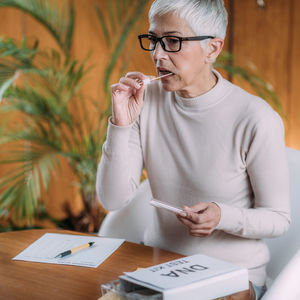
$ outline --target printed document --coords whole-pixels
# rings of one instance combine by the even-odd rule
[[[96,268],[116,250],[119,248],[124,241],[124,239],[109,238],[93,236],[85,236],[66,234],[62,234],[46,233],[14,258],[12,259],[25,261],[47,263],[69,265]],[[94,242],[96,243],[92,246],[61,258],[54,258],[58,254],[90,242]]]

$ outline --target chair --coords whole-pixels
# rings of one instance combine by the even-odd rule
[[[267,267],[267,271],[268,279],[267,283],[268,291],[262,299],[267,300],[295,299],[300,300],[300,282],[299,280],[300,270],[300,213],[300,151],[293,149],[287,148],[287,153],[290,177],[291,218],[291,224],[288,232],[280,237],[273,239],[265,239],[270,249],[271,259]],[[290,293],[294,295],[299,295],[295,298]],[[285,296],[281,296],[283,292],[285,292]],[[297,278],[297,284],[295,281]]]
[[[147,224],[151,223],[153,208],[149,203],[152,197],[150,186],[148,180],[144,180],[140,185],[137,190],[134,197],[129,204],[125,207],[119,210],[109,212],[107,216],[104,219],[102,223],[98,234],[101,236],[106,236],[118,238],[123,238],[130,242],[139,243],[143,243],[144,239],[144,234]]]
[[[275,279],[271,286],[270,286],[265,294],[261,299],[262,300],[300,300],[300,288],[299,284],[300,266],[300,248],[292,258]]]
[[[266,297],[273,290],[285,280],[279,278],[287,277],[292,270],[298,269],[297,279],[300,273],[299,261],[293,269],[288,262],[293,265],[297,258],[299,253],[292,259],[295,254],[300,248],[300,219],[299,215],[300,207],[300,151],[290,148],[286,148],[290,174],[291,212],[292,223],[288,232],[279,238],[269,239],[265,239],[270,249],[271,259],[267,269],[268,278],[270,278],[268,286],[270,290],[266,293]],[[129,241],[139,243],[143,242],[144,231],[147,223],[151,222],[153,209],[149,204],[151,197],[151,192],[148,180],[145,180],[140,186],[135,196],[130,204],[120,210],[111,212],[105,217],[98,235],[124,238]],[[269,283],[274,281],[273,286]],[[287,284],[285,289],[290,288]],[[300,284],[296,288],[300,289]],[[290,299],[288,298],[280,298],[283,299]],[[278,298],[271,298],[274,300]],[[270,298],[265,298],[269,300]]]

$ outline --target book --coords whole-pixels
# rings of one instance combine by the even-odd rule
[[[198,300],[213,299],[233,294],[245,290],[249,288],[248,270],[232,263],[204,255],[197,254],[143,269],[132,272],[127,272],[120,276],[120,289],[124,292],[129,292],[141,288],[147,288],[158,293],[162,294],[162,299],[167,300],[183,300],[181,299]]]

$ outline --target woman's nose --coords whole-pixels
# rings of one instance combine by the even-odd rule
[[[163,59],[161,58],[166,58],[168,55],[166,51],[165,52],[160,43],[161,42],[157,42],[155,49],[152,52],[152,56],[155,61],[158,60]]]

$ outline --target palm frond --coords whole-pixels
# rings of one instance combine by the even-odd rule
[[[111,41],[109,37],[109,33],[107,23],[106,25],[106,21],[103,15],[99,5],[97,3],[95,6],[96,12],[98,16],[98,18],[100,22],[101,28],[104,35],[104,36],[107,46],[109,46],[111,45]]]
[[[32,224],[35,216],[34,213],[41,196],[41,188],[42,186],[47,190],[50,180],[50,172],[53,172],[57,161],[54,150],[49,147],[43,148],[30,145],[24,145],[23,149],[15,150],[13,145],[10,147],[6,147],[5,151],[9,153],[10,158],[5,160],[6,164],[11,162],[18,163],[19,167],[15,167],[13,171],[9,172],[0,178],[0,190],[3,190],[0,194],[0,214],[6,211],[10,211],[14,220],[17,222],[21,220],[26,222],[26,224]]]
[[[108,10],[109,17],[111,26],[112,32],[116,32],[116,20],[115,13],[113,7],[113,2],[111,1],[106,1]]]
[[[26,39],[23,40],[22,44],[18,47],[12,39],[8,39],[0,38],[0,103],[6,91],[17,79],[20,75],[21,71],[27,73],[34,72],[38,71],[32,67],[32,61],[33,60],[38,51],[37,47],[39,43],[35,42],[32,48],[27,47]]]
[[[75,14],[73,4],[69,0],[66,6],[64,1],[62,6],[60,5],[60,1],[56,0],[57,1],[33,0],[0,0],[0,6],[13,7],[21,10],[26,13],[30,15],[34,18],[49,31],[68,58],[69,57],[73,34],[75,18]]]
[[[35,40],[32,46],[28,48],[28,42],[26,38],[23,38],[22,42],[21,42],[20,46],[17,46],[17,44],[13,39],[0,37],[0,55],[2,58],[5,57],[12,57],[17,61],[19,65],[25,68],[27,68],[31,66],[33,58],[39,50],[38,49],[38,42],[39,41]]]
[[[86,60],[80,63],[75,60],[62,60],[59,53],[53,50],[50,54],[46,52],[39,52],[36,56],[34,62],[30,62],[30,67],[26,69],[25,65],[16,63],[15,60],[0,58],[0,78],[6,78],[8,75],[20,73],[27,76],[22,76],[23,83],[22,87],[16,87],[11,89],[7,89],[8,85],[14,81],[8,77],[9,83],[6,82],[4,87],[6,92],[5,97],[11,100],[11,104],[21,111],[33,116],[47,118],[59,122],[64,122],[71,126],[72,122],[72,118],[68,109],[68,104],[79,91],[84,83],[83,78],[91,69],[85,66]],[[14,45],[14,53],[20,49]]]
[[[5,92],[15,80],[16,79],[16,75],[15,75],[11,77],[10,78],[3,82],[0,88],[0,103],[1,103],[3,96]]]
[[[122,27],[122,30],[119,36],[118,35],[118,40],[117,44],[113,50],[110,61],[109,62],[105,70],[104,77],[104,88],[107,95],[109,94],[109,85],[110,77],[120,55],[124,48],[126,44],[127,39],[134,26],[142,14],[148,1],[149,0],[141,0],[137,2],[136,1],[136,5],[128,18],[126,22]]]

